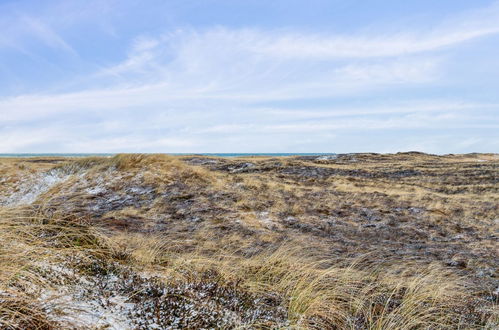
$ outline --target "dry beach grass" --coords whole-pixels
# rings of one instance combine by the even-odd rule
[[[0,159],[0,327],[8,329],[39,328],[232,328],[441,329],[496,328],[498,324],[498,255],[499,155],[479,154],[436,156],[418,153],[389,154],[350,154],[331,157],[258,157],[227,159],[213,157],[149,155],[120,155],[110,158],[63,159],[55,158]]]

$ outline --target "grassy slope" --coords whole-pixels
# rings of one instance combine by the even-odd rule
[[[497,323],[497,251],[498,155],[461,155],[441,157],[419,154],[375,155],[345,155],[333,160],[306,158],[256,158],[229,160],[213,158],[122,155],[110,159],[93,158],[64,161],[59,159],[1,160],[0,167],[2,186],[0,196],[0,325],[15,328],[37,327],[42,328],[104,326],[107,322],[123,327],[151,328],[172,325],[178,327],[289,327],[399,329],[427,328],[493,328]],[[36,202],[28,203],[21,197],[28,193]]]

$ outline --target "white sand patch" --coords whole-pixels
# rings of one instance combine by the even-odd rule
[[[275,221],[270,217],[270,212],[266,211],[262,211],[264,212],[256,212],[256,216],[257,218],[265,228],[270,229],[274,228],[276,225]]]
[[[103,299],[96,297],[92,300],[86,300],[74,293],[55,291],[46,291],[39,299],[44,302],[50,316],[54,321],[74,327],[84,329],[131,329],[133,328],[129,318],[129,312],[135,308],[135,304],[131,303],[127,303],[128,297],[118,295]]]
[[[85,192],[91,195],[98,195],[106,193],[108,191],[105,187],[99,186],[94,186],[85,189]]]
[[[19,181],[15,186],[11,187],[4,196],[0,196],[0,205],[7,206],[17,206],[30,204],[37,200],[39,196],[50,190],[54,186],[67,180],[70,175],[62,173],[61,171],[51,170],[47,172],[34,174],[27,176]]]
[[[56,286],[44,289],[38,297],[38,301],[41,302],[47,312],[50,319],[66,327],[74,329],[133,329],[130,319],[130,311],[135,308],[135,304],[127,302],[128,298],[118,294],[103,297],[98,290],[98,286],[94,278],[80,275],[72,269],[62,265],[55,265],[41,262],[36,265],[49,273],[51,280]],[[119,279],[115,276],[110,276],[105,278],[106,286],[113,287]]]

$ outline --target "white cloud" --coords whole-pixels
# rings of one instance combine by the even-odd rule
[[[0,50],[3,48],[8,48],[13,49],[24,55],[35,56],[37,55],[30,50],[30,44],[34,41],[41,42],[44,46],[65,52],[66,53],[72,55],[77,55],[76,51],[68,43],[56,30],[44,21],[34,17],[26,15],[21,16],[7,17],[0,16],[0,29],[2,29],[2,36],[0,36]]]
[[[267,35],[251,31],[245,31],[242,35],[234,34],[234,39],[252,40],[255,42],[245,45],[252,51],[281,58],[285,57],[289,58],[306,59],[358,58],[391,57],[433,51],[452,46],[478,38],[499,33],[499,2],[495,2],[490,6],[448,18],[440,24],[430,29],[424,28],[419,31],[403,31],[393,34],[382,34],[370,32],[358,35],[342,35],[291,33]]]
[[[376,104],[372,104],[368,106],[340,106],[317,109],[313,108],[292,110],[293,109],[266,108],[261,110],[269,115],[296,120],[316,119],[325,118],[331,118],[349,116],[384,115],[396,114],[417,113],[450,112],[456,113],[463,112],[471,112],[479,110],[490,110],[499,109],[499,104],[476,103],[434,99],[432,100],[408,100],[403,102],[385,103],[382,105]]]
[[[258,44],[249,48],[252,52],[283,58],[310,59],[359,58],[392,57],[432,51],[451,46],[477,38],[499,33],[499,26],[484,27],[469,31],[434,31],[425,35],[400,34],[368,37],[360,36],[334,36],[295,34],[260,39]]]
[[[76,135],[72,141],[67,141],[64,145],[64,149],[69,150],[78,150],[78,152],[89,153],[100,153],[115,152],[121,150],[125,150],[129,152],[151,152],[165,150],[172,152],[181,152],[184,150],[189,150],[197,146],[200,143],[194,139],[178,138],[172,137],[156,139],[151,139],[150,137],[129,135],[123,132],[119,137],[96,137],[83,141],[79,141]]]
[[[477,123],[472,116],[465,114],[457,114],[453,112],[444,112],[433,114],[415,112],[408,114],[395,114],[388,117],[366,118],[353,117],[315,120],[303,120],[297,121],[285,120],[275,121],[275,118],[269,120],[263,124],[223,124],[200,129],[201,133],[243,134],[252,133],[256,134],[265,133],[307,133],[330,132],[348,131],[352,132],[359,131],[369,131],[399,129],[417,129],[419,128],[430,129],[446,128],[450,126],[456,129],[483,128],[499,129],[499,124],[495,124],[487,121]]]
[[[247,70],[243,78],[234,77],[234,73],[224,69],[224,65],[213,64],[207,71],[218,71],[216,78],[204,72],[192,74],[183,70],[165,73],[162,81],[150,83],[146,80],[135,86],[119,86],[96,90],[87,90],[71,93],[39,95],[27,95],[0,99],[0,123],[28,120],[72,113],[98,113],[133,108],[140,110],[153,107],[173,108],[186,107],[190,104],[193,109],[206,109],[206,103],[215,108],[234,109],[247,108],[246,103],[302,98],[329,97],[349,95],[363,91],[381,89],[389,85],[412,84],[430,81],[436,74],[438,60],[426,59],[399,59],[393,62],[370,64],[352,64],[321,70],[318,66],[314,72],[309,72],[308,68],[296,68],[292,73],[287,70],[294,70],[285,63],[278,63],[267,79],[262,74],[260,68],[268,63],[259,64]],[[294,74],[295,79],[285,79],[288,74]],[[199,56],[204,53],[200,51]]]
[[[27,33],[31,34],[46,44],[47,46],[58,49],[63,50],[74,55],[76,54],[75,50],[58,34],[49,26],[41,21],[32,17],[25,16],[21,20],[24,27]]]
[[[15,126],[13,127],[0,127],[0,152],[9,153],[14,153],[28,151],[32,148],[37,146],[44,145],[48,142],[52,144],[57,141],[62,137],[57,127],[45,128],[24,127]]]
[[[100,89],[76,89],[72,92],[23,95],[0,99],[0,140],[0,152],[22,150],[42,144],[54,146],[62,151],[98,152],[121,151],[195,151],[222,140],[235,146],[245,137],[265,146],[264,136],[287,135],[287,147],[300,144],[291,139],[306,134],[309,141],[332,138],[339,131],[407,129],[472,128],[495,128],[495,120],[479,122],[470,115],[475,110],[484,112],[498,108],[498,104],[454,100],[399,101],[407,97],[396,95],[405,88],[437,85],[445,74],[446,54],[439,51],[444,48],[457,47],[460,43],[499,32],[498,5],[466,16],[449,20],[434,28],[390,34],[368,32],[363,34],[343,35],[276,30],[213,28],[201,30],[179,30],[159,36],[141,36],[132,41],[126,59],[89,76],[91,86],[106,86]],[[26,24],[31,33],[51,47],[72,53],[72,47],[46,24],[39,20],[27,19]],[[336,100],[354,99],[361,94],[376,98],[377,94],[390,96],[382,102],[357,106],[334,105]],[[308,106],[307,101],[331,99],[332,107]],[[267,105],[273,102],[292,102],[299,99],[295,109]],[[46,122],[48,126],[42,129],[32,127]],[[276,140],[273,148],[279,148]]]

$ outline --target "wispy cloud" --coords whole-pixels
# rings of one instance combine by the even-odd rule
[[[17,95],[0,99],[0,151],[33,150],[41,145],[52,146],[59,151],[113,152],[120,151],[211,151],[223,141],[227,148],[237,148],[245,141],[252,141],[251,148],[268,148],[277,151],[333,145],[340,134],[373,131],[379,134],[389,130],[450,130],[497,129],[499,125],[491,114],[499,110],[499,100],[474,101],[455,93],[451,96],[418,95],[419,89],[441,88],[446,82],[448,61],[463,43],[499,33],[499,4],[487,8],[452,17],[432,27],[394,33],[366,30],[354,33],[308,32],[287,29],[211,27],[179,29],[157,35],[139,36],[132,40],[122,60],[87,75],[87,86],[100,86],[86,89],[77,85],[67,92]],[[49,47],[73,56],[76,52],[58,31],[42,20],[23,15],[25,33]],[[13,40],[3,37],[0,42],[6,45]],[[407,140],[407,145],[417,145],[414,141]],[[248,148],[233,151],[252,151]],[[360,106],[355,100],[362,98]]]
[[[41,21],[29,16],[23,16],[21,21],[25,28],[25,32],[32,35],[40,40],[50,47],[62,50],[75,55],[76,53],[74,49],[58,34],[49,26]]]
[[[17,16],[6,18],[0,25],[0,27],[3,31],[2,36],[0,38],[0,50],[3,48],[13,49],[25,54],[32,55],[29,50],[30,44],[36,41],[41,42],[45,47],[63,51],[71,55],[76,55],[77,53],[61,35],[47,23],[34,17],[27,15],[15,15]]]
[[[322,61],[383,58],[397,57],[436,51],[479,38],[499,34],[499,2],[486,8],[450,18],[436,26],[413,31],[400,31],[396,33],[387,33],[371,31],[348,35],[329,33],[307,33],[285,30],[264,30],[251,28],[241,29],[229,29],[221,27],[200,31],[190,29],[170,32],[157,37],[139,37],[133,43],[128,59],[114,67],[108,68],[107,72],[116,74],[143,70],[152,64],[166,59],[191,71],[203,69],[213,63],[214,58],[223,63],[228,59],[232,61],[239,55],[244,56],[241,60],[250,58],[249,66],[263,59],[268,61],[293,60]]]

